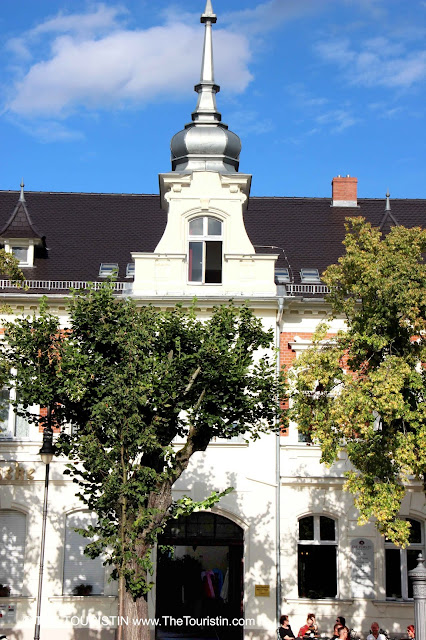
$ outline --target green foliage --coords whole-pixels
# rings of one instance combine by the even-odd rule
[[[397,519],[406,484],[412,478],[421,481],[426,490],[426,450],[425,367],[426,298],[426,269],[422,254],[426,248],[426,230],[394,227],[385,238],[360,217],[347,220],[346,251],[337,264],[328,267],[322,278],[332,291],[329,297],[334,315],[344,315],[348,330],[326,339],[330,326],[326,324],[319,327],[311,348],[302,354],[289,376],[289,394],[293,402],[289,417],[296,421],[300,430],[321,445],[323,462],[329,465],[336,459],[340,450],[344,447],[355,470],[348,474],[346,489],[353,493],[362,524],[374,516],[379,530],[398,545],[407,545],[409,524]]]
[[[196,317],[195,308],[185,310],[179,306],[164,312],[149,306],[138,308],[130,299],[114,298],[111,285],[107,284],[98,291],[75,293],[69,307],[70,327],[65,331],[60,329],[59,321],[43,304],[38,315],[17,320],[6,327],[7,347],[3,355],[7,366],[16,370],[16,385],[20,403],[26,408],[33,403],[50,408],[58,425],[72,424],[72,429],[63,429],[57,444],[58,450],[70,460],[66,471],[77,485],[81,501],[98,516],[97,524],[88,527],[84,535],[95,540],[87,546],[86,553],[92,558],[104,553],[107,562],[115,567],[114,577],[124,577],[127,589],[136,600],[150,590],[151,550],[169,518],[212,507],[227,491],[213,494],[198,503],[186,497],[172,503],[172,486],[186,468],[192,455],[205,449],[213,437],[228,438],[244,433],[252,439],[273,428],[280,414],[276,401],[279,389],[275,374],[272,331],[266,331],[247,307],[223,306],[214,309],[210,318],[203,322]],[[177,447],[173,442],[178,435],[183,444]]]

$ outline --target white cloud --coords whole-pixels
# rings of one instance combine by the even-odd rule
[[[319,115],[314,119],[319,126],[330,125],[332,133],[340,133],[346,129],[360,122],[360,119],[354,116],[350,111],[343,109],[336,109]]]
[[[44,22],[34,28],[26,39],[30,44],[40,38],[51,38],[48,54],[31,64],[10,90],[6,110],[26,118],[43,117],[65,117],[79,107],[91,110],[123,106],[129,103],[141,103],[186,93],[199,77],[203,31],[198,25],[190,27],[181,23],[169,24],[142,30],[124,28],[116,22],[123,11],[120,7],[106,7],[100,4],[95,12],[82,15],[59,15]],[[231,93],[238,93],[244,90],[252,78],[247,66],[251,56],[248,40],[242,35],[218,29],[214,33],[215,73],[217,81]],[[16,39],[9,42],[9,48],[19,52],[20,44]]]
[[[237,25],[244,31],[252,33],[261,33],[278,27],[284,22],[310,14],[322,11],[326,9],[326,5],[336,0],[304,0],[268,0],[267,2],[259,3],[254,9],[245,9],[238,11],[224,14],[221,19],[225,22]]]
[[[347,82],[351,84],[370,87],[382,86],[392,88],[408,88],[417,83],[423,82],[426,77],[426,50],[416,50],[406,51],[402,44],[393,42],[383,37],[363,41],[357,49],[347,39],[323,42],[316,45],[316,49],[323,60],[336,64],[344,71]]]

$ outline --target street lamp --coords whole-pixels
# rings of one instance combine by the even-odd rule
[[[417,567],[409,571],[408,574],[412,582],[414,603],[415,629],[416,640],[426,640],[426,568],[424,563],[424,559],[421,552],[420,552],[417,559]]]
[[[38,583],[37,604],[36,621],[34,635],[34,640],[40,640],[40,619],[41,605],[45,546],[46,523],[47,517],[48,493],[50,463],[55,453],[55,447],[53,443],[53,431],[51,423],[51,409],[49,406],[47,417],[47,424],[43,430],[43,437],[42,446],[39,452],[42,461],[45,465],[45,474],[44,497],[42,517],[42,531],[40,551],[39,578]]]

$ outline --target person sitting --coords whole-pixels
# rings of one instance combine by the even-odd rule
[[[410,639],[411,640],[415,640],[415,628],[413,624],[407,626],[407,634]]]
[[[283,640],[290,640],[294,638],[295,638],[294,634],[289,623],[289,619],[288,615],[282,615],[280,618],[280,625],[281,625],[278,630],[280,638]]]
[[[380,633],[380,627],[378,623],[379,622],[373,622],[371,626],[371,633],[367,636],[367,640],[386,640],[386,636],[382,633]]]
[[[339,636],[339,629],[343,627],[342,626],[337,620],[333,628],[333,634],[330,640],[338,640]]]
[[[316,622],[316,618],[314,613],[309,613],[307,616],[307,620],[306,624],[299,629],[298,637],[302,638],[306,636],[309,637],[314,638],[318,637],[318,626]]]

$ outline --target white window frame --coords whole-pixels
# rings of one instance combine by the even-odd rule
[[[9,391],[9,404],[7,408],[7,421],[4,422],[6,428],[1,427],[0,434],[0,442],[4,440],[10,440],[29,441],[31,438],[31,432],[34,425],[33,423],[27,422],[28,428],[28,435],[24,436],[20,436],[16,434],[17,420],[19,417],[16,413],[12,404],[11,401],[16,400],[16,390],[13,386]],[[34,405],[29,408],[30,412],[36,414],[38,409],[38,405]],[[4,390],[9,390],[5,386]]]
[[[90,595],[105,595],[106,585],[107,581],[102,556],[92,559],[84,555],[84,549],[92,540],[79,535],[74,530],[72,519],[79,516],[84,520],[83,525],[87,525],[97,517],[94,513],[86,510],[79,510],[66,514],[65,519],[64,553],[63,562],[62,589],[63,595],[69,596],[74,595],[73,588],[80,584],[92,584],[95,588]],[[85,578],[82,571],[79,575],[73,572],[73,561],[69,551],[74,552],[79,556],[73,560],[77,564],[83,560],[86,565]],[[69,548],[70,544],[74,543],[78,540],[80,542],[78,550]],[[98,590],[94,584],[96,576],[99,580],[99,587]],[[71,584],[66,584],[68,580]]]
[[[27,259],[24,261],[19,260],[19,268],[32,268],[34,265],[34,239],[10,238],[5,241],[5,252],[13,255],[13,249],[17,247],[27,249]]]
[[[9,540],[6,540],[6,546],[0,537],[0,583],[11,588],[10,596],[21,596],[23,592],[23,584],[26,573],[25,570],[25,554],[27,534],[27,518],[26,514],[15,509],[0,509],[0,519],[4,518],[5,521],[15,518],[15,529],[11,532]],[[18,549],[20,553],[18,557]]]
[[[297,571],[299,570],[299,545],[312,546],[335,546],[336,568],[336,596],[327,596],[327,598],[336,599],[340,598],[339,593],[339,534],[338,519],[335,517],[326,513],[317,514],[315,513],[310,513],[297,517]],[[299,521],[312,516],[314,520],[314,538],[310,540],[301,539],[299,536]],[[334,521],[335,540],[321,540],[320,535],[320,519],[322,516]],[[297,572],[297,590],[299,589],[299,576]]]
[[[386,600],[393,601],[411,601],[414,599],[408,596],[408,581],[409,583],[408,573],[407,550],[422,552],[423,558],[425,554],[425,528],[426,524],[425,521],[418,517],[409,515],[402,519],[415,521],[420,524],[421,536],[421,543],[410,543],[408,547],[404,549],[398,547],[391,542],[386,540],[384,544],[385,552],[385,573],[386,571],[386,550],[390,549],[399,551],[400,555],[401,597],[403,598],[394,598],[386,594],[386,574],[385,577],[385,584],[384,584]]]
[[[219,286],[223,285],[223,265],[224,261],[223,250],[223,221],[215,215],[198,215],[188,220],[188,269],[187,273],[188,283],[192,285]],[[215,283],[205,283],[206,263],[206,242],[221,242],[222,247],[221,274],[221,282]],[[190,248],[190,243],[202,243],[202,277],[201,281],[190,280],[189,264]],[[190,235],[189,230],[190,224],[197,219],[203,219],[203,231],[202,235]],[[208,235],[208,220],[209,218],[219,222],[221,226],[221,235]]]
[[[113,276],[118,276],[119,271],[119,267],[118,263],[100,263],[99,273],[99,277],[103,278],[107,278]]]

